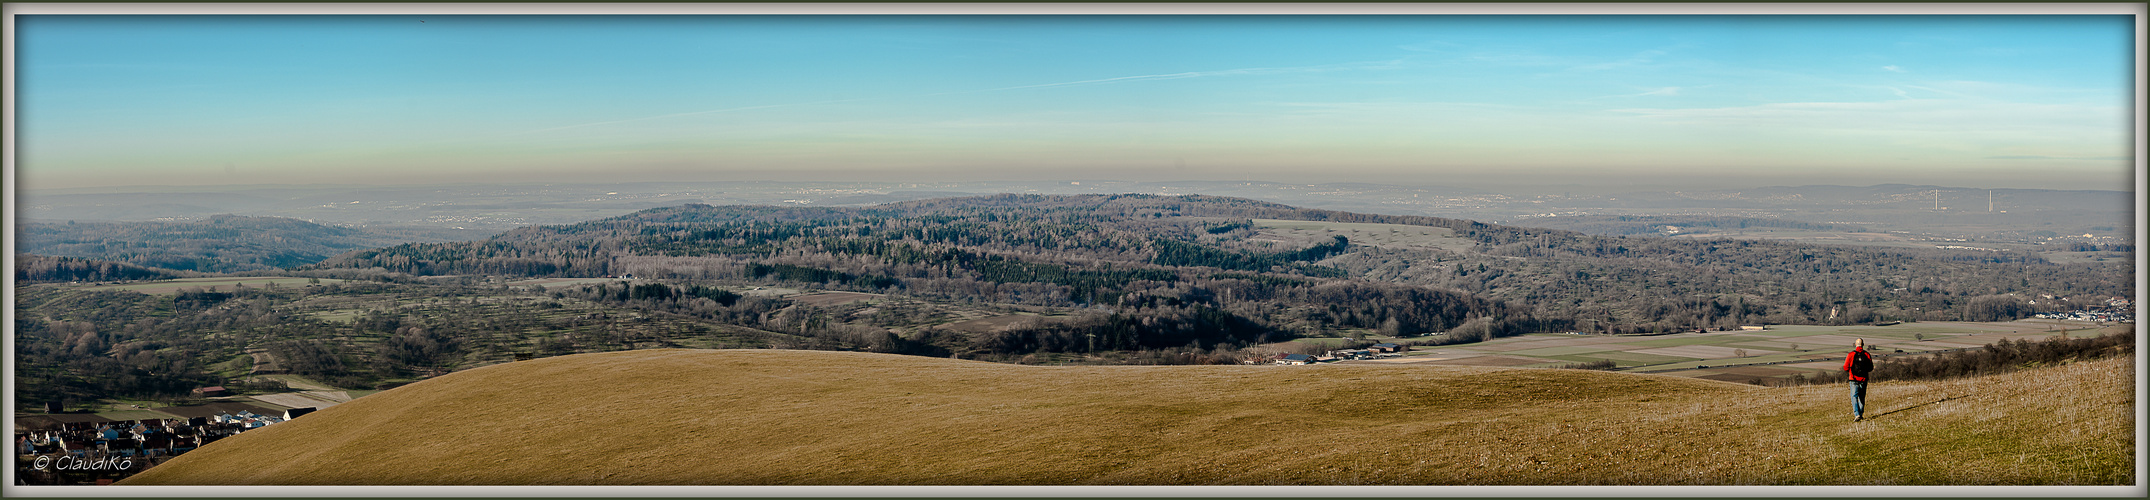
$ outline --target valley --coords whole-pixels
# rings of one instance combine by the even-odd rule
[[[17,271],[18,380],[31,381],[17,399],[25,408],[56,401],[88,405],[111,398],[184,400],[186,390],[249,376],[234,360],[259,351],[282,361],[283,369],[341,387],[373,389],[516,359],[644,348],[791,348],[855,350],[1034,364],[1236,364],[1386,341],[1415,346],[1420,354],[1523,335],[1576,333],[1589,338],[1741,329],[1742,325],[1808,325],[1838,329],[1905,321],[1882,332],[1937,322],[2006,322],[2042,313],[2073,311],[2133,294],[2128,262],[2053,264],[2029,254],[1971,250],[1822,246],[1758,240],[1617,237],[1491,225],[1466,220],[1334,212],[1217,196],[997,196],[918,201],[862,208],[683,205],[567,225],[524,227],[483,241],[411,243],[355,251],[290,269],[172,279],[173,270],[45,259]],[[1606,349],[1618,367],[1754,357],[1750,364],[1841,346],[1744,345],[1688,355]],[[1544,358],[1500,358],[1521,366],[1603,361],[1558,346]],[[124,281],[66,279],[67,271],[120,276],[123,268],[167,276]],[[1813,371],[1773,366],[1740,372],[1768,380]]]
[[[922,200],[864,207],[679,205],[569,224],[520,227],[483,240],[418,242],[355,249],[302,265],[220,272],[197,256],[188,270],[154,267],[171,259],[17,256],[17,418],[131,422],[243,403],[258,413],[323,408],[322,414],[459,375],[548,360],[612,354],[684,352],[847,352],[1063,368],[1110,365],[1272,365],[1298,355],[1318,366],[1264,368],[1328,374],[1335,370],[1432,370],[1590,368],[1632,376],[1801,391],[1836,380],[1843,350],[1852,337],[1875,341],[1885,362],[1954,356],[1995,344],[2133,334],[2132,315],[2081,315],[2133,294],[2131,261],[2050,261],[2033,252],[1994,249],[1819,245],[1767,239],[1600,235],[1431,217],[1350,213],[1221,196],[1010,195]],[[364,233],[295,221],[229,217],[175,226],[115,226],[192,241],[243,260],[277,253],[274,241],[313,246]],[[1482,476],[1224,476],[1191,479],[1198,484],[1260,484],[1266,481],[1486,483]],[[1176,484],[1189,479],[1061,473],[1045,476],[949,476],[1010,483],[1141,482]],[[1336,353],[1380,344],[1401,352],[1367,360],[1331,360]],[[1714,469],[1678,482],[1746,481],[1749,473]],[[828,478],[753,476],[740,480],[828,484]],[[148,248],[107,237],[100,248]],[[1753,481],[1819,481],[1764,474]],[[1551,484],[1563,476],[1512,476]],[[228,438],[240,443],[272,425]],[[255,235],[216,239],[217,230]]]

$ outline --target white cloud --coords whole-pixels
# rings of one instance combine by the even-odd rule
[[[1882,69],[1893,72],[1900,73],[1907,73],[1907,71],[1898,66],[1892,65],[1882,66]]]

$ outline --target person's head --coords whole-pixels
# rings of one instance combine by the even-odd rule
[[[1863,349],[1866,345],[1866,344],[1863,338],[1855,339],[1854,344],[1855,349]]]

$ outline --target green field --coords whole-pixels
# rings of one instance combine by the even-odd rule
[[[95,415],[105,418],[115,420],[136,420],[167,419],[174,418],[170,415],[147,410],[129,410],[127,411],[115,411],[98,413]]]
[[[1256,228],[1273,235],[1304,244],[1323,242],[1334,236],[1345,236],[1352,244],[1379,247],[1404,247],[1437,248],[1454,251],[1465,250],[1478,244],[1474,239],[1456,237],[1451,229],[1434,227],[1393,224],[1353,223],[1264,219],[1253,219]]]
[[[299,375],[284,374],[259,375],[255,378],[269,379],[281,381],[294,390],[317,391],[336,391],[345,389],[333,387]]]
[[[1594,346],[1562,346],[1504,352],[1504,354],[1525,356],[1546,357],[1551,357],[1612,351],[1612,349]]]
[[[1626,346],[1653,347],[1670,347],[1692,345],[1713,345],[1748,340],[1744,338],[1728,338],[1724,335],[1698,334],[1672,334],[1670,335],[1661,335],[1649,340],[1639,340],[1632,342],[1623,342],[1617,345]]]
[[[2133,253],[2121,252],[2043,252],[2039,254],[2049,261],[2058,264],[2084,263],[2133,260]]]
[[[603,283],[607,284],[633,280],[618,278],[609,278],[598,277],[594,278],[545,278],[522,280],[504,283],[509,286],[521,286],[538,285],[550,288]]]
[[[1621,363],[1623,367],[1628,366],[1651,364],[1661,364],[1695,360],[1690,358],[1616,351],[1608,351],[1573,356],[1577,358],[1609,359]]]
[[[365,314],[365,310],[357,309],[345,309],[341,310],[324,311],[312,313],[309,316],[325,321],[348,323]]]

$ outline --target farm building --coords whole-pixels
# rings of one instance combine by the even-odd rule
[[[282,411],[266,407],[236,402],[218,402],[203,405],[179,407],[166,407],[152,408],[151,411],[179,418],[188,418],[191,425],[201,425],[220,413],[229,413],[248,412],[265,415],[277,414]],[[195,418],[203,419],[202,423],[192,423]]]
[[[1767,330],[1766,325],[1740,325],[1740,329],[1744,331],[1756,331]]]
[[[283,418],[272,416],[256,414],[249,411],[242,411],[236,414],[222,413],[212,417],[212,422],[219,424],[236,425],[243,429],[252,429],[276,423],[283,422]]]
[[[1370,346],[1370,349],[1378,352],[1385,353],[1398,352],[1404,349],[1403,347],[1397,344],[1391,343],[1381,343]]]
[[[1366,359],[1370,359],[1374,357],[1373,351],[1365,349],[1355,349],[1353,350],[1339,350],[1330,352],[1330,356],[1335,358],[1347,360]]]
[[[1281,357],[1275,363],[1279,365],[1304,365],[1314,363],[1314,358],[1308,355],[1302,354],[1289,354]]]

